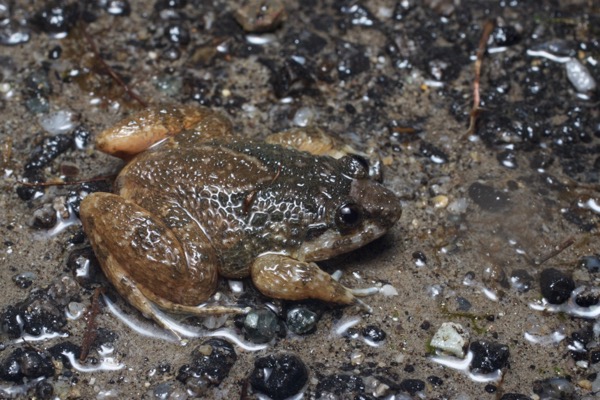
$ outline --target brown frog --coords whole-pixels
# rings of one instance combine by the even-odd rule
[[[203,107],[167,105],[147,109],[101,133],[96,142],[97,149],[129,161],[115,180],[114,193],[92,193],[83,200],[80,211],[82,223],[107,278],[130,304],[162,324],[156,315],[154,305],[167,311],[202,315],[241,311],[236,307],[214,306],[197,307],[215,293],[219,276],[237,279],[250,276],[256,288],[269,297],[289,300],[312,299],[344,304],[360,304],[352,290],[341,285],[313,263],[356,249],[383,235],[394,225],[401,215],[400,201],[393,193],[368,176],[368,167],[359,157],[347,155],[337,159],[322,153],[339,156],[326,136],[315,130],[288,132],[269,137],[266,142],[239,138],[233,135],[231,123],[222,114]]]

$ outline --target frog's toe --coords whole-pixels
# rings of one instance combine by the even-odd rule
[[[251,275],[254,285],[265,295],[270,297],[289,300],[315,299],[335,303],[351,305],[353,304],[364,305],[364,303],[356,298],[350,289],[346,288],[321,269],[314,263],[309,263],[296,260],[286,256],[274,254],[267,254],[258,258],[251,267]]]

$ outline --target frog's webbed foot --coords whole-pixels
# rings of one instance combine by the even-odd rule
[[[195,105],[160,105],[150,107],[122,120],[110,128],[100,133],[96,139],[96,147],[103,152],[128,160],[161,140],[187,130],[195,130],[201,135],[203,140],[231,133],[232,129],[230,121],[219,113],[208,108]]]
[[[288,300],[294,300],[315,299],[323,301],[349,305],[357,305],[367,312],[371,312],[371,308],[355,296],[352,289],[347,288],[335,280],[327,273],[319,268],[315,263],[299,261],[283,255],[273,254],[266,254],[257,258],[251,266],[251,276],[254,284],[260,292],[269,297]]]

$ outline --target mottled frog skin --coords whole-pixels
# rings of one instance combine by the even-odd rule
[[[233,278],[251,277],[254,284],[265,296],[293,300],[313,298],[343,304],[359,302],[351,291],[334,280],[314,263],[360,247],[381,236],[391,228],[401,215],[400,202],[393,193],[368,176],[368,168],[359,157],[347,155],[337,159],[327,155],[318,155],[295,149],[299,147],[321,153],[340,155],[322,144],[324,137],[316,130],[301,131],[301,142],[294,131],[272,136],[265,142],[238,138],[233,135],[230,122],[221,114],[206,108],[190,106],[161,106],[145,110],[101,133],[96,142],[98,149],[129,161],[116,179],[114,193],[93,193],[82,201],[80,214],[83,225],[105,274],[121,295],[142,312],[158,321],[152,304],[169,311],[200,314],[239,312],[238,308],[219,306],[196,308],[216,291],[218,276]]]

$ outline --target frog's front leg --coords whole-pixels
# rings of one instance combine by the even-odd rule
[[[350,289],[345,287],[333,279],[329,274],[322,270],[314,262],[303,262],[284,255],[274,254],[266,254],[257,258],[252,265],[250,272],[253,283],[263,294],[269,297],[288,300],[294,300],[315,299],[330,302],[349,305],[356,304],[367,311],[371,311],[370,307],[356,297],[360,292],[355,293]]]
[[[232,130],[231,122],[224,115],[205,107],[194,105],[160,105],[150,107],[125,118],[115,125],[101,132],[96,139],[96,147],[104,152],[126,160],[145,150],[161,140],[187,130],[196,130],[203,141],[215,137],[231,134]]]
[[[162,326],[165,326],[156,315],[152,303],[168,311],[200,315],[226,313],[239,313],[244,311],[234,307],[195,307],[210,297],[216,289],[218,276],[217,269],[218,261],[208,240],[199,229],[192,229],[190,224],[183,223],[178,227],[170,227],[145,209],[130,201],[117,195],[99,192],[87,196],[81,203],[80,214],[83,225],[104,273],[120,294],[132,305],[146,315],[151,317]]]

